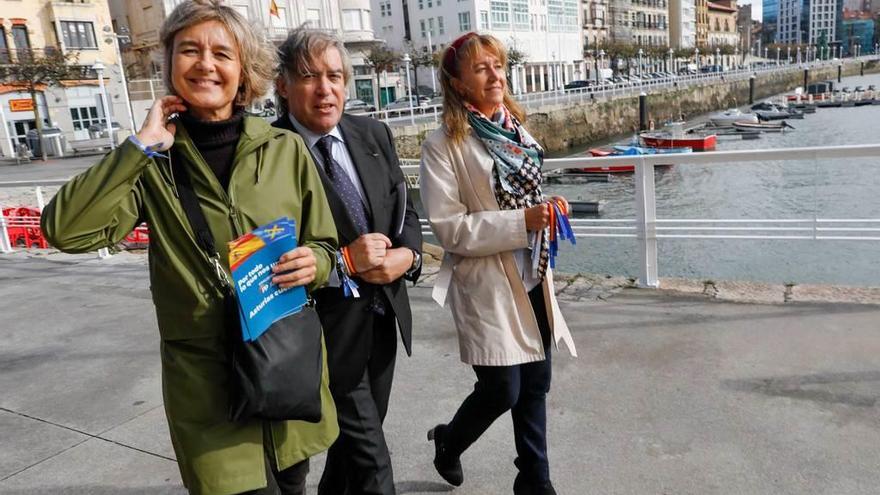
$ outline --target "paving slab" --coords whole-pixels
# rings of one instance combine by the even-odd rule
[[[628,281],[561,276],[559,301],[580,353],[576,359],[554,351],[553,385],[548,401],[548,430],[552,477],[560,494],[873,494],[880,483],[880,305],[819,303],[729,303],[701,294],[627,288]],[[88,255],[20,254],[0,256],[0,310],[8,320],[0,355],[0,477],[0,494],[87,493],[183,494],[161,407],[158,341],[143,255],[114,256],[106,263]],[[454,490],[442,481],[431,466],[433,448],[424,435],[431,426],[448,420],[473,386],[473,371],[459,361],[457,339],[449,312],[430,301],[430,286],[420,285],[410,290],[414,316],[414,355],[408,359],[400,350],[386,428],[399,494],[503,495],[511,493],[515,452],[509,415],[502,416],[463,456],[466,484]],[[325,459],[316,455],[308,481],[309,493],[314,493]]]

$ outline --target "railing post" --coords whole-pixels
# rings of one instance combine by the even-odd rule
[[[6,217],[2,213],[2,205],[0,205],[0,253],[9,253],[13,252],[13,251],[7,227],[7,221]]]
[[[42,187],[40,186],[36,186],[35,191],[36,198],[38,210],[42,212],[45,206],[44,195],[43,197]]]
[[[656,214],[654,172],[654,164],[648,164],[641,160],[635,165],[635,192],[637,220],[637,235],[640,258],[640,274],[637,286],[644,288],[659,288],[657,257]]]

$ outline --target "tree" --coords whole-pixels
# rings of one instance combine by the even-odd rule
[[[59,48],[50,46],[43,50],[31,49],[13,51],[15,58],[0,66],[0,78],[12,86],[17,86],[30,93],[32,102],[38,139],[42,143],[43,128],[36,93],[45,91],[50,87],[69,77],[74,67],[70,65],[78,59],[78,53],[63,53]],[[45,146],[41,146],[43,162],[47,159]]]
[[[392,70],[395,63],[399,58],[397,53],[381,44],[376,44],[365,56],[366,61],[373,67],[376,77],[378,91],[377,106],[376,110],[381,110],[382,106],[381,92],[382,88],[380,78],[380,74],[384,71],[388,71]]]
[[[507,52],[508,60],[508,66],[514,66],[526,62],[528,57],[526,53],[520,50],[514,46],[514,47],[508,49],[508,54]]]

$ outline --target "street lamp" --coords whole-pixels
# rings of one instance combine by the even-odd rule
[[[695,47],[694,52],[694,56],[695,64],[697,67],[698,72],[700,68],[699,55],[699,48],[697,47]]]
[[[801,64],[801,49],[799,45],[797,48],[797,64]]]
[[[716,67],[720,67],[720,47],[716,47],[716,51],[715,62]]]
[[[643,75],[642,62],[643,53],[644,53],[642,48],[639,48],[638,52],[639,70],[639,78],[641,79]]]
[[[673,65],[673,56],[674,52],[672,48],[671,47],[668,51],[669,57],[669,61],[667,71],[671,73],[671,74],[675,74],[676,72],[675,68]]]
[[[112,43],[115,47],[120,71],[121,81],[123,86],[126,105],[130,122],[130,129],[133,136],[136,132],[133,116],[133,112],[130,100],[129,91],[126,80],[125,73],[124,64],[121,53],[120,46],[120,40],[124,42],[130,42],[131,37],[127,34],[128,30],[125,26],[120,28],[121,34],[113,32],[111,26],[104,26],[103,30],[107,35],[104,40],[108,44]]]
[[[787,64],[791,64],[791,58],[790,54],[791,50],[790,44],[788,47],[787,45],[787,59],[786,57]]]
[[[765,62],[767,58],[768,60],[768,53],[769,47],[765,47],[764,50],[764,56]]]
[[[99,84],[106,126],[107,126],[111,149],[115,149],[115,143],[113,133],[112,125],[110,121],[109,109],[105,85],[103,79],[103,72],[105,67],[101,61],[96,61],[90,68],[96,72]]]
[[[604,68],[604,59],[605,53],[604,49],[600,49],[599,52],[599,56],[598,67],[603,68]],[[597,71],[597,78],[601,77],[598,70]]]
[[[407,89],[407,94],[409,102],[411,124],[414,124],[414,113],[411,88],[410,81],[409,66],[411,59],[408,53],[405,53],[402,59],[405,64],[406,81]]]

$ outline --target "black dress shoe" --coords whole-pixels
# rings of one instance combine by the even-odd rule
[[[463,482],[463,473],[461,463],[459,457],[451,455],[446,448],[444,437],[447,426],[444,424],[440,424],[428,431],[427,435],[428,441],[433,441],[435,448],[435,455],[433,463],[438,473],[448,483],[455,486],[460,486]]]

